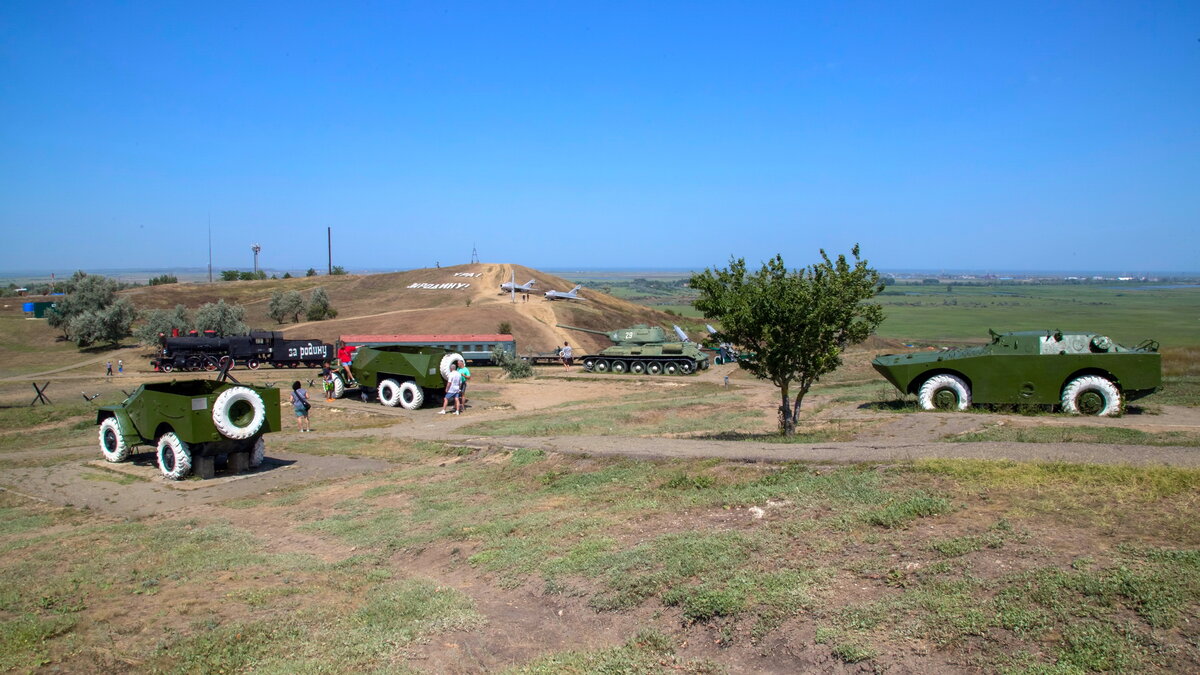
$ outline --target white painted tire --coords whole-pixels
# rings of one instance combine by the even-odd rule
[[[465,359],[461,354],[455,353],[448,353],[442,357],[439,367],[439,371],[443,379],[448,381],[450,376],[450,365],[457,362],[463,362],[465,365]]]
[[[388,378],[380,382],[377,389],[378,400],[384,405],[391,407],[395,407],[399,405],[401,400],[400,394],[401,386],[399,382],[394,379]]]
[[[265,443],[264,438],[260,435],[256,440],[250,454],[250,458],[249,463],[252,468],[256,468],[262,465],[265,458]]]
[[[345,384],[340,375],[334,374],[332,380],[332,387],[331,394],[334,399],[341,399],[345,393],[346,388]]]
[[[400,400],[399,403],[402,408],[409,410],[416,410],[422,407],[424,400],[424,391],[416,382],[409,380],[400,384],[399,396]]]
[[[212,419],[219,432],[225,437],[237,440],[245,440],[259,432],[265,421],[265,405],[260,395],[247,387],[236,386],[225,390],[219,394],[213,404]]]
[[[941,374],[931,377],[922,384],[918,393],[918,402],[921,408],[926,411],[947,410],[955,410],[962,411],[968,409],[971,404],[971,396],[969,387],[962,379],[954,375]],[[947,406],[944,397],[940,397],[939,393],[948,392],[954,396],[955,400]],[[939,408],[939,398],[942,398],[942,404]]]
[[[192,467],[192,458],[188,444],[177,437],[174,432],[167,432],[158,440],[157,451],[159,467],[164,477],[170,480],[180,480],[190,472]]]
[[[1120,391],[1111,381],[1101,376],[1082,376],[1070,382],[1064,389],[1062,395],[1062,405],[1065,412],[1078,415],[1113,416],[1119,414],[1122,409],[1122,401]]]
[[[123,438],[120,424],[116,416],[105,418],[101,424],[99,430],[99,445],[105,459],[109,462],[121,462],[127,460],[131,452]]]

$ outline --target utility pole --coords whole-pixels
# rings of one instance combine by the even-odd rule
[[[332,275],[332,266],[331,237],[331,226],[327,226],[327,240],[328,262],[328,266],[327,275]]]
[[[211,212],[208,215],[208,283],[212,283],[212,249],[211,226]]]
[[[254,262],[253,271],[256,277],[258,272],[258,257],[261,250],[261,246],[256,243],[251,246],[251,250],[253,251],[253,258]]]

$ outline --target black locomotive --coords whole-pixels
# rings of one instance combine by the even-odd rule
[[[270,331],[252,331],[249,335],[219,337],[210,331],[200,334],[193,331],[187,336],[160,334],[160,347],[158,356],[150,362],[156,371],[169,372],[176,370],[216,370],[222,357],[230,357],[235,363],[254,369],[267,364],[277,368],[318,367],[324,362],[334,360],[334,349],[332,345],[317,340],[285,339],[283,333]]]

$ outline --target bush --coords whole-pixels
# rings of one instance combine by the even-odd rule
[[[533,376],[533,368],[529,363],[516,357],[503,349],[495,349],[492,353],[493,361],[503,369],[511,379],[521,379]]]
[[[498,334],[511,335],[512,331],[511,323],[507,321],[504,321],[499,323],[496,330]]]
[[[151,286],[169,284],[178,283],[178,278],[174,275],[168,274],[164,274],[159,276],[150,278],[147,285]]]

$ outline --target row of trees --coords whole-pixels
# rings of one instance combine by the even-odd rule
[[[223,299],[202,305],[190,316],[185,305],[178,305],[172,310],[158,309],[139,311],[128,298],[118,298],[117,293],[123,286],[113,279],[80,271],[64,284],[66,293],[47,315],[48,325],[62,331],[66,338],[83,348],[99,344],[119,344],[120,340],[132,335],[145,345],[156,344],[159,333],[170,334],[174,328],[182,332],[213,330],[219,335],[235,335],[247,333],[249,329],[244,321],[245,309],[240,305],[226,303]],[[313,321],[335,317],[338,313],[330,304],[326,291],[319,287],[313,290],[307,303],[298,291],[276,292],[271,298],[270,315],[278,321],[276,310],[286,305],[288,313],[281,316],[292,316],[297,322],[301,313]],[[141,324],[134,330],[133,325],[140,320]]]
[[[302,314],[310,321],[318,321],[337,317],[337,310],[331,306],[327,293],[323,287],[316,287],[307,302],[299,291],[275,291],[272,295],[268,305],[268,316],[280,324],[285,323],[289,318],[295,322],[299,322]]]
[[[224,270],[220,272],[220,281],[243,281],[264,280],[268,279],[266,272],[261,270],[253,271]],[[331,276],[335,276],[346,275],[347,273],[343,266],[332,266],[330,273]],[[306,272],[305,277],[311,277],[318,276],[318,271],[314,268],[309,268]],[[287,279],[294,278],[290,272],[285,272],[280,278],[273,274],[269,279],[276,279],[278,278]]]

